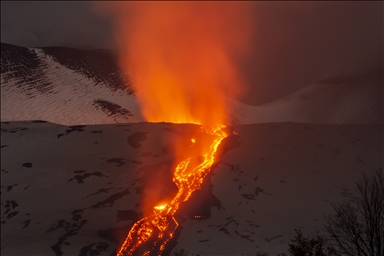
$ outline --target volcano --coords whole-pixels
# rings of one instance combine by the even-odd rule
[[[177,156],[174,144],[187,145],[191,143],[189,136],[200,130],[200,126],[192,124],[156,123],[145,122],[137,103],[136,93],[130,85],[129,76],[121,72],[116,63],[116,55],[111,52],[82,50],[59,47],[29,48],[1,44],[1,157],[2,255],[116,255],[127,234],[134,224],[145,215],[144,198],[164,200],[175,195],[178,190],[172,178],[172,163]],[[332,213],[331,203],[342,200],[354,193],[354,185],[363,171],[370,173],[383,167],[382,70],[376,69],[371,72],[349,77],[334,77],[320,81],[286,97],[261,106],[251,106],[228,98],[228,112],[234,133],[223,139],[219,147],[215,162],[198,190],[193,193],[188,201],[182,203],[175,217],[179,225],[167,247],[167,251],[184,249],[193,255],[241,255],[267,251],[271,256],[286,252],[297,228],[309,235],[322,230],[325,215]]]

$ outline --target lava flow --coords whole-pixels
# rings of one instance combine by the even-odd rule
[[[154,207],[152,215],[143,218],[134,224],[119,251],[118,256],[138,254],[139,255],[149,255],[154,252],[159,256],[162,254],[168,241],[172,238],[178,226],[178,224],[174,216],[181,203],[187,201],[193,192],[201,187],[204,177],[206,176],[215,160],[215,155],[220,144],[223,139],[228,136],[222,129],[209,130],[202,127],[205,132],[213,136],[213,141],[201,162],[196,164],[191,157],[184,160],[179,163],[174,170],[173,181],[178,188],[178,192],[171,202],[166,204],[160,204]],[[196,138],[191,138],[192,148],[196,142]]]
[[[175,2],[137,1],[121,2],[104,1],[95,3],[95,10],[102,15],[112,15],[116,42],[122,55],[119,60],[121,69],[128,72],[143,115],[148,122],[188,123],[201,125],[203,131],[187,139],[190,147],[176,144],[173,180],[178,189],[177,195],[167,201],[155,202],[148,207],[145,203],[148,198],[143,198],[144,218],[134,224],[117,255],[161,255],[168,241],[172,239],[178,226],[175,216],[180,204],[188,200],[192,193],[199,188],[214,162],[220,142],[229,135],[223,129],[230,121],[231,111],[226,97],[236,98],[242,91],[244,83],[238,68],[239,57],[246,54],[252,29],[250,25],[252,18],[252,4],[246,1],[238,2],[191,1]]]

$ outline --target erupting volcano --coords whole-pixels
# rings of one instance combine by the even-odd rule
[[[185,150],[184,146],[176,145],[178,155],[182,155],[180,162],[175,161],[173,180],[179,191],[170,202],[160,202],[153,207],[152,213],[138,221],[131,230],[117,255],[131,255],[136,253],[144,255],[154,254],[161,255],[167,243],[173,236],[178,224],[174,216],[181,203],[187,201],[193,192],[199,188],[215,160],[217,149],[222,140],[229,135],[223,129],[228,123],[228,117],[226,113],[226,97],[235,97],[239,95],[242,84],[234,59],[243,54],[249,33],[248,17],[249,3],[167,2],[133,2],[131,3],[120,3],[115,6],[104,4],[103,11],[110,11],[115,20],[116,36],[122,51],[128,53],[120,60],[121,68],[128,71],[131,75],[143,114],[149,122],[191,123],[201,125],[201,133],[207,135],[188,138],[190,150]]]
[[[380,205],[383,161],[383,3],[371,1],[334,3],[329,2],[167,1],[3,1],[2,6],[0,148],[1,160],[1,255],[72,255],[159,256],[182,255],[291,255],[296,248],[309,255],[316,251],[323,255],[343,254],[356,255],[363,243],[370,252],[371,241],[380,240],[376,231],[384,228],[376,223],[384,219],[384,209],[362,209],[358,206]],[[345,251],[343,237],[352,237],[361,236],[361,241],[345,241],[347,247],[357,246],[350,252]],[[310,240],[313,246],[303,246],[301,237]],[[364,212],[375,212],[375,218],[364,216]]]

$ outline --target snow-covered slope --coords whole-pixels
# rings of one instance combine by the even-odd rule
[[[145,121],[141,115],[138,104],[129,83],[120,72],[117,66],[117,57],[110,53],[55,47],[36,49],[15,46],[1,43],[1,120],[47,120],[51,122],[63,124],[85,124],[135,122]]]
[[[142,217],[142,198],[163,198],[175,193],[176,187],[172,180],[171,160],[175,157],[170,146],[174,141],[190,144],[190,137],[184,136],[200,129],[194,125],[187,125],[142,123],[80,126],[65,126],[34,121],[1,123],[1,255],[76,255],[80,256],[103,255],[116,255],[116,251],[135,221]],[[331,202],[342,200],[353,192],[354,184],[361,176],[362,170],[371,173],[382,166],[383,148],[382,125],[323,125],[290,123],[235,125],[236,134],[224,140],[215,165],[205,179],[201,190],[195,192],[187,203],[180,207],[176,218],[180,225],[168,249],[185,248],[192,255],[255,255],[257,251],[268,252],[271,256],[288,251],[288,244],[295,234],[294,229],[301,229],[304,235],[311,235],[322,230],[325,215],[333,212]]]
[[[175,186],[171,180],[172,142],[191,140],[184,135],[200,128],[194,125],[179,125],[163,123],[136,123],[143,121],[133,91],[118,69],[115,55],[103,52],[60,48],[31,49],[1,44],[1,121],[46,119],[51,122],[37,121],[2,122],[1,127],[1,255],[114,255],[135,221],[142,216],[142,197],[173,194]],[[298,228],[310,236],[324,224],[324,215],[332,212],[331,202],[338,201],[351,194],[355,182],[363,171],[370,173],[381,167],[383,158],[382,93],[382,74],[379,70],[358,77],[331,79],[314,84],[285,98],[260,106],[252,106],[228,100],[229,110],[234,106],[235,112],[230,115],[234,122],[245,125],[233,126],[236,133],[223,141],[222,152],[202,186],[181,209],[176,217],[180,225],[169,248],[185,248],[195,255],[248,255],[261,251],[275,255],[288,250],[288,244],[295,234],[294,229]],[[283,121],[303,123],[279,123]]]
[[[327,124],[357,124],[362,123],[366,124],[383,123],[383,67],[381,67],[365,74],[345,78],[339,77],[325,80],[308,86],[284,98],[259,106],[251,106],[235,101],[228,102],[234,109],[234,115],[239,119],[239,123],[257,123],[280,122],[297,122]]]
[[[90,51],[58,47],[36,48],[26,48],[1,43],[1,121],[36,120],[44,120],[55,123],[69,125],[123,123],[144,121],[138,103],[130,85],[117,66],[117,56],[111,53],[98,51]],[[227,112],[229,117],[233,124],[243,124],[277,122],[295,122],[333,124],[382,123],[383,119],[383,67],[379,68],[371,72],[353,77],[343,78],[338,77],[322,81],[311,85],[287,97],[259,106],[251,106],[228,98]]]

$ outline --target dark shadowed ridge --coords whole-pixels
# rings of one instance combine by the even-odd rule
[[[118,65],[118,55],[111,51],[89,50],[59,47],[30,48],[1,43],[1,81],[2,103],[2,118],[10,115],[7,111],[16,111],[16,120],[39,119],[61,123],[66,123],[70,120],[79,120],[69,124],[82,124],[92,122],[120,122],[143,121],[135,99],[129,78],[126,73],[122,72]],[[35,111],[32,116],[24,113],[31,113]],[[89,121],[84,121],[87,117]]]
[[[43,94],[53,92],[53,86],[45,77],[43,71],[46,65],[37,55],[32,49],[27,48],[4,43],[1,43],[1,75],[6,83],[10,80],[15,79],[16,87],[29,96],[32,97],[36,91]]]
[[[366,80],[373,81],[379,81],[382,85],[384,82],[384,76],[383,78],[384,72],[384,63],[380,63],[382,64],[366,72],[360,74],[347,76],[337,76],[322,80],[317,82],[319,84],[335,84],[348,83],[352,84],[363,81],[368,81]]]
[[[37,119],[64,124],[76,124],[136,122],[144,121],[137,99],[128,77],[118,68],[118,54],[112,51],[79,49],[59,47],[27,48],[1,43],[1,64],[2,120],[33,120]],[[347,76],[336,76],[317,82],[281,99],[258,106],[250,106],[234,100],[228,100],[227,115],[232,124],[284,122],[325,123],[331,124],[362,123],[383,123],[383,65],[369,72]]]
[[[113,91],[122,90],[129,94],[134,94],[130,82],[126,76],[121,72],[118,66],[118,56],[110,52],[97,50],[86,50],[62,47],[27,48],[4,43],[1,43],[1,74],[6,84],[8,80],[15,79],[18,86],[27,94],[33,96],[33,91],[37,91],[41,93],[53,93],[55,88],[44,74],[44,70],[48,65],[46,61],[49,57],[63,66],[85,76],[95,82],[96,85],[104,85]],[[37,55],[35,49],[40,49],[45,53],[45,58]]]
[[[127,90],[129,94],[133,94],[132,88],[127,86],[129,82],[120,71],[118,65],[118,56],[112,53],[106,51],[94,50],[95,51],[61,47],[43,47],[42,49],[44,53],[52,57],[57,62],[66,67],[82,74],[93,80],[97,84],[103,83],[113,91],[119,90]]]

